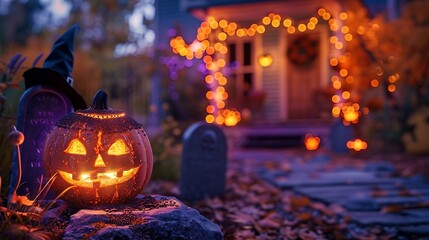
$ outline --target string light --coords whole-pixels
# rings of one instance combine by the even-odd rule
[[[230,37],[238,37],[253,36],[257,34],[264,34],[268,27],[276,28],[284,27],[289,34],[293,34],[297,31],[302,32],[310,31],[315,29],[321,20],[327,22],[332,32],[329,41],[334,49],[342,50],[346,47],[345,42],[353,41],[354,37],[348,26],[343,22],[339,24],[338,19],[344,21],[348,19],[348,12],[341,12],[336,18],[324,8],[319,8],[316,16],[312,16],[306,21],[296,21],[289,17],[284,17],[274,13],[271,13],[261,18],[260,22],[253,23],[247,27],[239,27],[237,23],[223,19],[216,19],[210,16],[203,22],[197,30],[196,40],[191,45],[187,45],[180,35],[170,40],[170,45],[173,52],[189,59],[195,58],[202,59],[206,66],[207,70],[212,71],[204,79],[210,90],[206,92],[206,97],[211,103],[206,109],[207,114],[206,118],[206,122],[211,123],[224,124],[228,126],[233,126],[240,121],[239,112],[227,109],[225,109],[225,103],[229,97],[225,87],[228,81],[227,77],[221,74],[222,69],[226,66],[226,63],[224,55],[228,53],[228,46],[225,42]],[[332,116],[337,117],[343,117],[345,122],[348,124],[357,122],[360,115],[359,108],[356,109],[355,105],[347,102],[351,97],[350,91],[340,91],[347,84],[354,84],[354,79],[347,68],[342,65],[347,63],[347,54],[330,57],[329,64],[334,67],[340,66],[338,74],[331,77],[332,87],[340,92],[333,95],[332,98],[333,105],[332,110]],[[387,89],[392,92],[396,90],[395,82],[399,79],[399,75],[392,74],[389,78],[390,84]],[[362,26],[357,27],[357,34],[364,34],[367,30]],[[380,83],[375,79],[371,81],[371,87],[377,87]],[[383,72],[382,67],[376,70],[378,76],[382,76]],[[379,25],[373,24],[372,26],[375,30]]]
[[[373,81],[372,79],[370,83],[373,88],[374,86],[374,88],[379,86],[379,81],[377,79],[373,79]]]
[[[359,151],[367,149],[367,143],[364,141],[360,139],[356,139],[352,141],[348,141],[347,143],[347,147],[352,150]]]
[[[307,150],[312,151],[317,150],[319,147],[320,142],[320,138],[316,136],[312,136],[311,134],[306,134],[305,136],[304,143]]]

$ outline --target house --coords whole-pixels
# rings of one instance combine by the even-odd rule
[[[199,58],[205,62],[207,69],[212,72],[205,80],[212,88],[206,95],[211,104],[207,109],[206,121],[227,125],[230,109],[238,109],[241,113],[241,120],[253,123],[260,123],[266,128],[267,124],[281,124],[285,126],[306,123],[299,135],[303,135],[307,131],[319,131],[311,128],[314,124],[326,123],[324,126],[329,126],[333,115],[337,117],[342,113],[332,105],[350,97],[350,92],[335,93],[337,81],[335,76],[346,77],[348,73],[335,68],[344,52],[345,44],[353,38],[345,24],[348,15],[344,10],[343,1],[335,0],[316,1],[312,0],[293,0],[275,1],[237,0],[233,1],[219,0],[197,0],[157,1],[157,9],[160,19],[157,23],[158,30],[162,32],[165,25],[171,24],[173,13],[186,11],[195,18],[184,19],[185,30],[180,37],[173,41],[173,51],[189,59]],[[357,114],[350,105],[345,113],[352,121]],[[365,0],[361,2],[371,7],[372,2],[376,2],[378,12],[381,2]],[[392,7],[396,0],[385,0],[384,5]],[[166,6],[171,10],[170,15],[163,15]],[[192,42],[195,38],[199,40],[198,46]],[[201,23],[196,26],[195,17]],[[206,40],[208,47],[200,43]],[[193,36],[188,29],[194,29]],[[322,132],[326,134],[326,127]],[[221,51],[224,46],[227,50]]]
[[[238,109],[249,108],[252,112],[256,111],[254,120],[274,123],[292,120],[317,119],[323,118],[320,107],[323,89],[329,86],[331,71],[329,64],[329,58],[331,54],[329,39],[331,35],[328,24],[319,23],[317,27],[310,31],[300,32],[297,28],[294,34],[290,34],[285,26],[267,27],[263,34],[255,34],[246,37],[232,36],[227,39],[228,52],[224,57],[226,62],[229,80],[225,88],[229,95],[227,105]],[[253,24],[260,24],[261,20],[270,13],[276,14],[284,19],[289,18],[293,21],[305,21],[317,15],[318,9],[325,8],[333,15],[338,15],[342,9],[338,1],[330,0],[322,3],[316,1],[180,1],[180,6],[173,6],[172,1],[168,1],[170,8],[182,8],[202,20],[210,16],[219,21],[223,19],[229,22],[234,22],[238,26],[248,27]],[[266,68],[258,64],[258,58],[264,55],[269,55],[272,59],[272,64]],[[261,95],[254,104],[251,98],[254,93]],[[163,2],[159,0],[158,5],[159,11]],[[192,35],[196,36],[196,27]],[[279,20],[282,26],[283,20]]]

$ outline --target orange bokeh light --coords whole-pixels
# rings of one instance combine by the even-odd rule
[[[320,138],[316,136],[313,136],[309,134],[308,133],[305,137],[304,143],[307,150],[312,151],[317,150],[319,147],[320,142]]]
[[[215,119],[213,115],[207,115],[205,119],[207,123],[213,123]]]
[[[374,87],[374,88],[379,86],[379,81],[375,79],[371,80],[371,86]]]
[[[358,120],[359,116],[359,112],[352,106],[344,106],[342,110],[343,114],[343,117],[345,121],[350,122],[356,123]]]
[[[368,146],[366,142],[360,139],[354,139],[356,140],[348,141],[347,144],[347,148],[351,149],[352,150],[359,151],[367,149],[367,145]]]

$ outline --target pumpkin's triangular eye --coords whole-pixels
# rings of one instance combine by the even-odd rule
[[[129,148],[124,141],[125,140],[119,139],[112,144],[108,150],[108,154],[111,155],[119,156],[120,155],[128,154],[130,153],[130,149]]]
[[[86,155],[86,149],[82,142],[78,139],[75,138],[70,142],[68,146],[64,151],[65,152],[71,154],[82,155]]]

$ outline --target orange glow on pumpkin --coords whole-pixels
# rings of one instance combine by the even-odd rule
[[[48,178],[58,174],[59,176],[52,185],[52,189],[57,194],[63,194],[62,198],[70,204],[79,207],[84,207],[107,203],[119,203],[132,198],[138,194],[149,182],[153,166],[152,149],[148,138],[141,125],[122,111],[117,111],[108,107],[106,93],[100,89],[95,96],[91,106],[85,110],[79,110],[60,119],[50,132],[47,137],[43,152],[43,164]],[[124,116],[118,119],[114,116]]]
[[[86,149],[82,142],[80,142],[80,140],[75,138],[70,142],[68,146],[64,151],[65,152],[71,154],[82,155],[86,155]]]
[[[61,177],[69,184],[81,187],[88,188],[101,187],[105,187],[125,182],[131,179],[138,171],[140,167],[136,167],[124,171],[106,172],[98,172],[94,177],[89,173],[81,173],[77,180],[73,178],[73,174],[63,171],[58,171]],[[109,148],[107,154],[114,156],[119,156],[123,155],[130,154],[130,148],[128,147],[123,139],[117,139]],[[80,140],[75,138],[76,139],[72,139],[67,148],[64,152],[71,154],[82,155],[86,155],[86,149],[84,145]],[[106,164],[100,154],[98,153],[94,163],[94,168],[103,168],[107,167]],[[98,139],[97,143],[97,147],[98,151],[101,147],[101,140],[102,132],[100,131],[97,135]]]
[[[102,187],[106,187],[126,182],[136,175],[140,167],[136,167],[122,172],[113,172],[97,173],[97,174],[95,179],[91,179],[91,174],[86,173],[82,173],[79,180],[73,179],[73,174],[62,171],[58,171],[60,175],[65,181],[71,185],[86,188]]]
[[[125,116],[125,113],[111,114],[99,114],[91,113],[75,112],[78,114],[88,117],[99,119],[105,119],[120,118]]]
[[[118,156],[131,153],[130,152],[129,146],[128,148],[126,144],[123,139],[118,139],[112,144],[108,150],[108,154],[111,155]]]
[[[100,154],[98,154],[96,160],[94,164],[94,167],[106,167],[106,165],[103,160]]]

